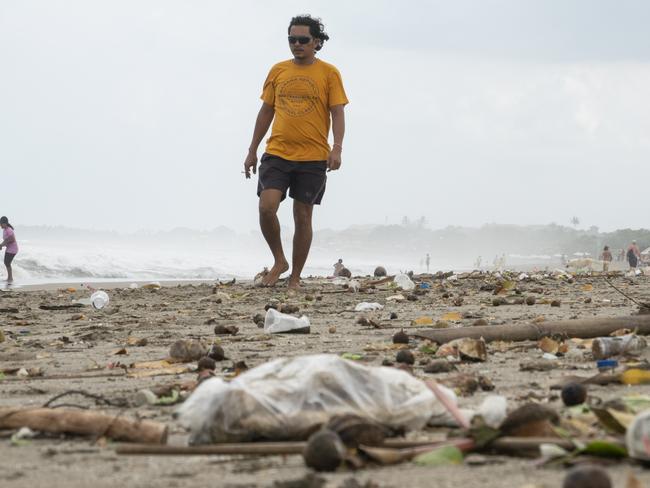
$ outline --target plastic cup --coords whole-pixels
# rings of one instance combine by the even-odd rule
[[[100,290],[93,293],[90,298],[93,307],[98,310],[104,308],[108,304],[110,300],[108,295],[104,290]]]

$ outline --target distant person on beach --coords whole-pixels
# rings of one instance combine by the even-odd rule
[[[12,262],[18,252],[18,247],[13,227],[6,216],[2,216],[0,219],[0,226],[3,230],[3,239],[0,245],[0,249],[5,248],[4,263],[7,270],[7,277],[6,281],[10,284],[13,283],[12,266]]]
[[[288,44],[294,58],[275,64],[271,69],[264,84],[261,98],[263,102],[257,117],[251,143],[244,164],[246,178],[257,172],[257,148],[273,122],[272,131],[261,159],[257,189],[259,200],[259,215],[261,231],[274,257],[274,264],[262,280],[262,286],[273,286],[290,267],[283,250],[277,213],[280,204],[287,194],[293,199],[293,212],[295,229],[293,241],[292,266],[288,287],[296,290],[300,285],[300,276],[310,249],[312,238],[312,207],[321,203],[325,190],[328,171],[338,170],[341,165],[341,155],[345,128],[344,107],[348,102],[339,72],[334,66],[314,57],[329,38],[320,19],[305,14],[291,19],[288,30]],[[333,141],[331,148],[328,142],[331,121]]]
[[[639,248],[638,248],[635,240],[633,240],[627,250],[626,256],[631,270],[637,267],[640,256],[641,256]]]
[[[340,276],[340,273],[345,267],[341,258],[333,265],[334,269],[334,273],[333,276],[336,277]]]
[[[612,262],[613,258],[611,251],[609,250],[609,246],[604,246],[604,247],[603,251],[601,255],[601,259],[603,262],[603,271],[606,272],[609,270],[609,264]]]
[[[430,255],[428,252],[426,255],[425,261],[427,273],[431,272],[430,271]]]

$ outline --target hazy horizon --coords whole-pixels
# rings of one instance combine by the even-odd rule
[[[256,180],[246,181],[241,173],[257,110],[263,81],[272,64],[289,57],[285,32],[291,16],[307,11],[322,18],[331,37],[319,56],[339,67],[350,100],[341,172],[331,173],[323,205],[314,212],[314,227],[342,229],[354,223],[384,224],[425,217],[431,227],[477,226],[485,222],[521,224],[556,222],[565,226],[576,215],[584,228],[594,225],[606,230],[649,226],[636,195],[650,176],[650,39],[644,19],[650,18],[650,4],[637,0],[613,3],[605,0],[532,1],[500,0],[444,2],[316,1],[307,5],[296,1],[188,2],[153,0],[103,2],[27,0],[0,3],[0,106],[0,159],[3,163],[2,213],[17,223],[120,230],[230,227],[244,232],[257,228]],[[291,226],[291,208],[288,200],[280,210],[282,224]]]

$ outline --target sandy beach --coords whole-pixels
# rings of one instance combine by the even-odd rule
[[[216,376],[232,378],[234,364],[243,361],[249,369],[278,357],[320,353],[351,354],[364,364],[376,365],[395,361],[396,349],[390,338],[402,328],[412,336],[408,348],[415,354],[414,376],[450,382],[461,373],[486,376],[494,384],[494,391],[478,391],[459,396],[460,407],[475,408],[489,393],[506,396],[509,410],[530,401],[540,402],[565,415],[566,409],[551,386],[567,375],[591,376],[598,371],[588,350],[558,358],[547,372],[520,371],[521,363],[543,356],[535,342],[488,343],[486,362],[460,362],[455,372],[430,374],[423,371],[433,357],[416,334],[432,325],[411,325],[416,318],[427,317],[439,326],[470,327],[480,320],[490,326],[595,317],[624,317],[637,313],[638,306],[611,287],[601,276],[576,276],[570,279],[548,276],[518,281],[507,295],[537,298],[534,306],[523,303],[494,306],[494,286],[499,280],[491,274],[465,274],[452,281],[429,275],[415,278],[430,285],[405,301],[386,301],[398,292],[389,282],[355,292],[324,278],[307,279],[301,292],[291,296],[282,285],[272,289],[254,288],[250,282],[220,284],[212,282],[176,283],[158,287],[130,289],[126,283],[107,286],[111,303],[100,311],[88,306],[71,309],[49,310],[41,308],[69,304],[89,296],[89,291],[66,284],[11,290],[0,294],[0,304],[4,342],[0,343],[0,406],[38,407],[67,390],[82,390],[122,406],[100,405],[90,397],[69,396],[56,401],[126,417],[155,420],[169,425],[169,444],[185,445],[188,433],[171,417],[177,406],[137,405],[135,400],[140,389],[189,388],[197,378],[195,362],[187,363],[184,372],[158,369],[150,376],[134,364],[168,358],[170,345],[177,340],[189,338],[221,343],[227,359],[217,363]],[[246,457],[242,456],[125,456],[114,453],[115,443],[102,439],[57,435],[39,437],[14,444],[9,440],[14,431],[0,431],[0,462],[4,487],[85,487],[92,483],[95,487],[200,486],[332,486],[425,486],[544,487],[559,486],[566,471],[560,467],[536,467],[531,460],[502,456],[470,455],[461,466],[426,468],[407,463],[391,467],[371,467],[357,471],[343,469],[331,474],[315,474],[305,467],[301,456]],[[311,334],[267,335],[253,320],[272,301],[296,305],[311,320]],[[631,280],[619,275],[611,278],[613,284],[635,300],[648,301],[650,278],[640,276]],[[650,386],[589,386],[591,397],[604,401],[628,394],[650,394]],[[644,484],[650,483],[650,474],[637,466],[620,461],[608,468],[617,487],[623,487],[627,473],[634,473]],[[383,303],[384,309],[364,314],[378,325],[366,327],[356,322],[361,314],[353,308],[362,301]],[[429,428],[408,435],[416,439],[439,438],[449,433],[450,428]],[[237,326],[237,334],[214,336],[214,325]],[[369,282],[371,277],[359,277],[359,283]],[[640,358],[648,359],[650,351],[645,350]],[[560,300],[560,306],[551,306],[552,300]]]

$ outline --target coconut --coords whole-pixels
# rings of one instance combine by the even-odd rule
[[[223,348],[217,344],[213,344],[207,353],[207,356],[215,361],[221,361],[225,358],[225,354]]]
[[[403,329],[402,330],[397,332],[394,334],[392,339],[394,344],[408,344],[409,342],[409,337],[407,333],[405,333]]]
[[[229,326],[224,325],[220,324],[218,324],[214,327],[214,331],[215,335],[236,335],[238,331],[238,327],[233,325]]]
[[[396,358],[396,362],[401,363],[403,363],[411,365],[415,363],[415,358],[412,352],[408,350],[401,350],[397,353]]]
[[[611,479],[606,470],[599,466],[591,465],[581,465],[573,468],[568,472],[564,479],[562,487],[565,488],[611,488],[613,485]]]
[[[377,277],[383,277],[387,276],[387,272],[385,268],[383,266],[379,266],[375,268],[374,272],[374,276]]]
[[[307,466],[319,471],[335,471],[343,462],[345,458],[346,449],[339,436],[333,431],[323,429],[311,435],[303,452],[303,457]]]
[[[216,368],[216,363],[214,359],[208,356],[205,356],[198,361],[198,363],[197,367],[198,371],[207,370],[215,370]]]
[[[577,383],[568,383],[562,388],[561,395],[562,400],[566,406],[570,406],[579,405],[584,403],[587,397],[587,388],[583,384]]]

